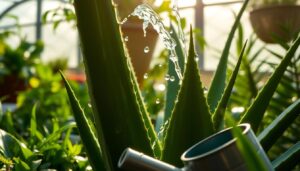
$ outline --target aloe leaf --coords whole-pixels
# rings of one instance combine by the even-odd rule
[[[294,120],[298,117],[300,108],[300,99],[299,99],[282,112],[269,126],[262,131],[258,137],[259,140],[261,144],[265,151],[268,151],[276,141],[277,139],[281,137],[285,130],[292,124]]]
[[[240,122],[243,123],[247,122],[251,124],[253,130],[256,132],[263,118],[265,112],[274,93],[283,75],[290,63],[300,43],[300,34],[297,39],[293,44],[288,51],[286,55],[279,65],[260,92],[259,93],[253,103],[248,109],[243,117]]]
[[[240,20],[245,9],[249,1],[250,0],[245,0],[245,1],[242,7],[237,16],[233,26],[232,27],[227,40],[223,51],[217,68],[211,84],[210,88],[208,92],[207,99],[210,109],[210,113],[214,113],[220,99],[221,99],[223,92],[225,88],[226,81],[227,63],[230,49],[234,36],[235,32],[239,26]]]
[[[131,74],[131,78],[133,82],[135,94],[136,94],[138,103],[141,111],[143,120],[146,128],[148,132],[147,132],[151,142],[154,153],[154,155],[156,158],[160,158],[161,156],[162,151],[161,142],[160,142],[156,133],[153,125],[149,116],[149,114],[144,104],[141,93],[138,86],[137,80],[133,72]],[[130,66],[130,63],[129,64]]]
[[[246,44],[247,46],[247,42],[246,42],[243,47],[240,54],[238,61],[234,70],[231,76],[228,84],[220,101],[212,117],[213,123],[215,130],[219,130],[221,128],[222,122],[223,122],[227,104],[229,100],[232,90],[234,86],[235,81],[237,77],[240,66],[244,55]]]
[[[87,154],[91,165],[94,171],[95,170],[105,170],[104,164],[102,158],[101,149],[95,134],[87,118],[85,113],[75,95],[70,85],[63,75],[62,73],[61,73],[69,98],[70,103],[73,111],[74,116],[80,135],[82,141],[86,149]]]
[[[272,163],[276,171],[283,171],[292,170],[298,163],[299,165],[300,159],[300,142],[297,143],[291,147],[284,153],[275,160]]]
[[[198,67],[198,65],[195,59],[195,55],[192,31],[191,32],[190,47],[189,51],[188,60],[184,74],[181,87],[174,110],[170,119],[170,123],[166,131],[166,137],[164,142],[164,146],[162,160],[166,161],[179,167],[183,165],[180,159],[180,155],[189,147],[201,140],[205,138],[214,133],[213,125],[211,120],[211,116],[207,102],[205,97],[204,92],[200,78]]]
[[[141,151],[149,155],[153,156],[154,154],[150,140],[156,139],[150,136],[157,136],[148,134],[154,130],[147,131],[147,129],[153,129],[153,127],[146,127],[144,123],[150,122],[148,117],[143,117],[143,110],[139,103],[142,103],[137,95],[138,89],[136,83],[132,78],[132,68],[130,63],[130,59],[126,56],[122,40],[113,5],[111,0],[75,0],[75,9],[78,21],[78,27],[81,40],[85,67],[91,100],[95,121],[95,125],[98,134],[98,138],[102,152],[103,157],[111,161],[107,168],[118,170],[117,165],[119,157],[125,148],[130,147]]]
[[[180,81],[181,80],[177,79],[174,81],[168,80],[167,84],[166,99],[166,103],[164,115],[164,122],[165,122],[170,118],[173,108],[174,110],[175,101],[177,97],[178,92],[180,88]],[[171,31],[173,32],[171,35],[174,40],[175,40],[177,45],[176,45],[175,49],[178,59],[179,64],[182,71],[184,71],[184,62],[185,58],[184,54],[184,50],[181,45],[179,38],[172,24],[171,27]],[[176,75],[175,67],[174,66],[171,60],[172,59],[169,59],[168,64],[168,74],[169,76],[173,76]]]

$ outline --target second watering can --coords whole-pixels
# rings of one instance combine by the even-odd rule
[[[233,137],[231,128],[229,128],[213,135],[201,141],[195,145],[190,148],[182,154],[181,159],[186,167],[183,168],[179,168],[153,158],[148,156],[129,148],[126,149],[121,156],[118,164],[120,168],[131,171],[249,171],[246,165],[246,163],[237,145],[236,138]],[[238,126],[249,141],[250,141],[265,165],[266,168],[270,171],[274,170],[271,163],[268,158],[258,141],[255,135],[251,129],[249,124],[242,124]]]

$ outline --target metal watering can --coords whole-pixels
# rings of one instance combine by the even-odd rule
[[[201,141],[190,148],[182,154],[181,159],[185,165],[183,168],[179,168],[153,158],[136,151],[132,149],[128,148],[123,152],[119,160],[118,166],[126,170],[147,171],[215,171],[249,171],[246,165],[246,163],[237,145],[236,140],[233,136],[231,132],[232,127],[219,132]],[[238,126],[246,137],[252,143],[258,154],[264,162],[263,162],[269,171],[274,171],[273,167],[271,163],[258,141],[255,135],[251,129],[249,124],[242,124]]]

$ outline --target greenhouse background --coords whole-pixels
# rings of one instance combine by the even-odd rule
[[[12,29],[16,30],[16,22],[20,27],[20,33],[30,41],[41,39],[45,42],[45,49],[43,55],[43,59],[46,61],[57,58],[65,58],[69,60],[69,65],[72,69],[78,67],[80,59],[79,41],[74,24],[62,21],[62,22],[57,30],[53,31],[51,21],[44,23],[42,21],[43,14],[47,11],[58,8],[70,7],[69,2],[57,0],[45,0],[41,1],[25,0],[2,0],[0,7],[0,29]],[[183,18],[187,17],[187,22],[198,28],[202,28],[206,40],[208,45],[204,52],[199,52],[201,57],[199,64],[201,69],[210,71],[215,70],[218,59],[218,53],[215,51],[222,49],[229,29],[234,20],[234,15],[241,6],[242,1],[219,0],[211,1],[202,1],[204,2],[193,0],[187,1],[179,0],[180,13]],[[249,20],[248,14],[246,13],[242,20],[246,35],[249,35],[253,33]],[[159,5],[159,0],[154,4]],[[222,25],[227,27],[218,27]]]

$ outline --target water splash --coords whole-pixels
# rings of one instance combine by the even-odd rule
[[[164,46],[170,51],[171,55],[170,54],[170,59],[173,63],[175,67],[175,70],[177,75],[180,80],[182,79],[181,69],[179,65],[178,58],[175,50],[176,44],[175,40],[171,37],[170,33],[166,30],[160,18],[149,5],[145,4],[140,4],[142,5],[137,6],[131,15],[133,16],[137,16],[138,18],[143,20],[143,24],[144,36],[146,35],[146,30],[150,23],[151,24],[155,30],[156,30],[160,37],[163,41]]]
[[[178,8],[178,0],[172,0],[170,6],[170,7],[172,10],[174,16],[175,16],[177,24],[178,33],[180,42],[184,50],[185,60],[187,60],[187,56],[186,52],[187,52],[186,46],[185,44],[186,42],[184,34],[182,27],[181,19],[180,14]]]

